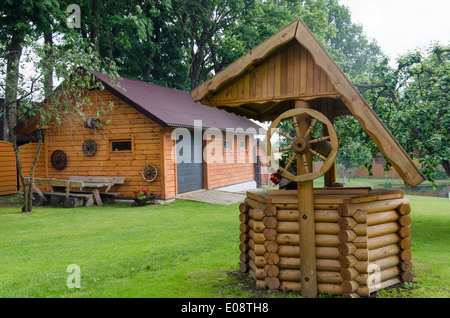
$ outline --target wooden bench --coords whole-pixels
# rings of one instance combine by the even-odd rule
[[[64,200],[64,207],[69,208],[73,208],[79,206],[90,206],[94,204],[93,194],[88,192],[84,193],[76,193],[70,192],[68,198],[64,192],[48,191],[42,191],[41,193],[46,197],[46,201],[50,203],[50,205],[55,205],[63,200]],[[39,205],[42,204],[37,197],[36,200],[39,202],[35,202]]]

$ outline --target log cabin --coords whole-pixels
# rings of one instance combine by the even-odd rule
[[[83,121],[80,117],[63,120],[60,124],[52,124],[45,127],[44,142],[34,177],[44,178],[68,179],[73,176],[125,177],[125,183],[115,186],[110,190],[120,194],[119,198],[132,198],[134,192],[142,188],[148,189],[165,200],[173,198],[182,193],[203,189],[212,189],[255,188],[255,138],[262,127],[247,118],[209,107],[193,102],[188,92],[121,77],[119,85],[113,85],[107,76],[97,72],[94,76],[103,83],[104,89],[91,90],[87,92],[92,102],[92,111],[86,110],[87,119]],[[36,129],[36,120],[31,120],[16,127],[15,131],[18,136],[29,134],[31,130]],[[36,147],[25,145],[21,156],[25,162],[25,166],[31,164]],[[64,167],[55,167],[52,156],[58,152],[63,153],[66,158]],[[144,175],[144,166],[149,167],[158,174],[151,180]],[[96,113],[100,108],[106,111],[97,119]],[[106,107],[112,102],[112,108]]]

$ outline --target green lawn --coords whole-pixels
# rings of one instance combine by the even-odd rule
[[[18,207],[0,207],[0,297],[88,297],[92,298],[113,297],[142,298],[155,297],[193,298],[214,297],[251,297],[256,295],[251,291],[251,279],[238,279],[235,273],[239,265],[239,233],[238,204],[226,206],[183,201],[176,201],[163,205],[132,208],[130,203],[68,209],[47,207],[35,208],[31,214],[20,213]],[[415,281],[401,290],[378,293],[382,297],[450,297],[449,245],[450,219],[450,199],[411,196],[413,241],[413,254]],[[66,284],[68,276],[67,266],[76,263],[81,269],[81,288],[68,288]],[[276,294],[269,297],[286,297],[286,294]]]

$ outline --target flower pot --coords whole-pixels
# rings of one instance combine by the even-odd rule
[[[134,198],[134,202],[132,204],[133,207],[142,206],[146,205],[148,202],[153,201],[155,200],[156,196],[156,194],[155,194],[150,195],[150,196],[143,199]]]

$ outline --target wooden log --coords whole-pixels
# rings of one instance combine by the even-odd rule
[[[261,221],[265,215],[262,209],[255,209],[251,208],[248,213],[249,216],[253,219],[259,221]]]
[[[249,238],[249,233],[241,233],[239,237],[241,243],[244,243],[248,241],[250,237]]]
[[[401,260],[406,261],[410,261],[412,257],[411,251],[409,250],[401,250],[401,253],[400,251],[399,255],[401,259]]]
[[[369,266],[369,261],[358,261],[354,266],[355,269],[360,273],[366,273]]]
[[[367,244],[367,248],[370,250],[376,249],[385,246],[397,243],[400,239],[399,235],[395,233],[391,233],[393,234],[389,234],[368,239]]]
[[[341,255],[339,258],[339,262],[341,266],[342,267],[346,268],[350,267],[354,267],[358,261],[358,260],[355,256],[351,255],[346,255],[348,256]]]
[[[378,248],[373,250],[369,250],[369,258],[371,261],[375,261],[379,259],[385,258],[389,256],[398,254],[400,251],[398,244],[392,244],[390,245]]]
[[[241,253],[245,253],[248,252],[249,248],[249,245],[246,243],[240,243],[239,246],[239,251],[240,249]]]
[[[339,226],[341,230],[348,230],[354,228],[357,223],[357,222],[354,218],[350,217],[340,217],[338,221]]]
[[[298,210],[277,210],[277,212],[276,217],[278,221],[298,222]]]
[[[250,249],[248,252],[248,255],[251,260],[253,260],[254,264],[258,267],[262,268],[263,267],[267,264],[267,262],[264,257],[265,256],[257,256],[254,252],[254,251]]]
[[[397,255],[392,255],[375,261],[371,261],[370,264],[378,265],[377,266],[381,269],[379,270],[383,270],[390,267],[397,266],[401,269],[400,265],[399,265],[401,261],[400,257]]]
[[[274,277],[267,277],[265,280],[266,285],[268,289],[277,290],[280,286],[280,280],[278,278]]]
[[[402,280],[404,282],[412,282],[414,277],[414,276],[411,272],[407,271],[400,274],[401,281]]]
[[[269,217],[267,216],[263,218],[263,223],[265,227],[265,228],[269,228],[276,229],[277,227],[278,222],[276,218],[272,216]]]
[[[392,266],[379,271],[380,272],[369,273],[365,273],[358,276],[355,280],[362,286],[372,286],[376,284],[398,276],[400,275],[400,270],[398,266]]]
[[[299,269],[300,265],[300,259],[297,257],[280,257],[279,262],[277,265],[280,269]]]
[[[354,238],[352,242],[358,249],[367,248],[367,244],[368,238],[367,236],[356,236],[356,238]]]
[[[276,227],[276,231],[279,233],[293,233],[298,234],[299,232],[299,226],[298,222],[278,222]]]
[[[318,234],[338,234],[340,230],[339,225],[336,223],[330,223],[320,222],[316,222],[315,225],[315,233]]]
[[[349,294],[355,292],[359,288],[359,284],[356,281],[352,280],[346,280],[342,282],[342,287],[343,293],[347,293]]]
[[[338,235],[332,235],[320,234],[316,234],[316,246],[328,246],[333,247],[333,246],[337,247],[340,243],[340,241]]]
[[[398,233],[401,238],[407,238],[411,237],[411,231],[410,227],[400,227],[400,228],[397,233]]]
[[[276,238],[276,242],[281,245],[298,245],[299,243],[299,234],[287,233],[278,233]]]
[[[246,263],[248,262],[250,258],[248,254],[249,253],[240,253],[239,258],[242,263]]]
[[[248,213],[240,213],[239,218],[240,222],[243,223],[247,223],[250,219],[250,217]]]
[[[412,243],[410,239],[408,238],[401,238],[399,242],[399,247],[400,245],[401,249],[411,249],[412,245]]]
[[[325,284],[317,283],[317,288],[320,293],[329,294],[342,295],[343,293],[341,284]],[[283,281],[280,284],[279,290],[301,292],[301,282]]]
[[[353,280],[360,274],[355,268],[351,267],[347,268],[344,268],[340,269],[340,274],[343,280],[349,280],[347,281]]]
[[[248,197],[246,197],[244,201],[250,208],[256,209],[260,209],[264,210],[264,209],[266,205],[265,203],[261,203],[261,202],[255,200]]]
[[[316,257],[319,259],[323,258],[326,259],[339,259],[339,258],[341,255],[337,247],[316,247]]]
[[[338,284],[344,282],[339,272],[333,271],[317,271],[317,279],[318,283],[333,284]],[[280,269],[278,277],[281,281],[288,281],[301,282],[301,275],[300,270],[296,269]]]
[[[299,257],[300,255],[300,246],[296,245],[279,245],[277,253],[280,257]]]
[[[279,266],[268,264],[267,263],[264,267],[264,269],[267,275],[267,277],[278,277],[280,272],[280,271],[278,267]]]
[[[367,217],[367,225],[374,225],[386,223],[395,221],[399,219],[399,215],[396,210],[391,210],[389,211],[380,212],[369,214]]]
[[[369,226],[367,228],[367,234],[369,239],[373,237],[380,236],[397,232],[400,228],[397,222],[391,222],[387,223]]]
[[[354,253],[354,255],[358,260],[359,261],[367,261],[369,258],[369,250],[365,248],[361,249],[357,249]]]
[[[252,239],[256,244],[261,244],[265,242],[266,240],[266,235],[265,237],[264,232],[262,233],[258,233],[250,229],[248,232],[248,237]]]
[[[340,254],[345,256],[354,254],[354,253],[357,249],[357,247],[352,243],[343,243],[339,244],[338,250]]]
[[[250,268],[248,263],[240,263],[239,267],[239,271],[243,273],[244,273],[248,272],[249,268]]]
[[[339,216],[337,212],[337,210],[316,210],[314,211],[315,217],[315,221],[318,222],[337,222],[339,218]],[[277,212],[276,217],[278,221],[298,221],[298,210],[277,210]]]
[[[274,253],[266,252],[264,256],[265,261],[266,259],[267,264],[273,265],[277,265],[279,262],[279,255],[278,253]]]
[[[265,271],[264,268],[258,267],[255,264],[253,260],[249,260],[248,264],[249,264],[250,269],[253,271],[255,280],[256,279],[263,280],[267,277],[267,275]]]
[[[267,252],[277,253],[279,246],[277,242],[275,241],[265,241],[263,244]]]
[[[352,230],[340,230],[338,233],[338,235],[339,241],[344,243],[351,242],[357,237],[357,234]]]
[[[335,271],[339,272],[341,268],[341,267],[340,263],[338,259],[317,259],[317,270],[324,271]]]
[[[401,215],[409,215],[411,211],[411,209],[409,203],[409,202],[407,203],[403,203],[399,205],[396,209],[399,213]]]
[[[266,253],[266,249],[265,249],[264,245],[260,244],[256,244],[251,238],[248,242],[248,246],[254,251],[255,255],[260,256],[265,254]],[[241,252],[245,252],[243,251],[241,250]]]
[[[314,205],[314,209],[317,210],[337,210],[340,204],[336,203],[332,203],[328,204],[324,203],[317,203],[317,201]],[[276,203],[272,204],[277,208],[277,211],[282,210],[293,210],[298,209],[298,205],[295,203]]]
[[[242,213],[247,213],[249,211],[250,207],[247,203],[241,203],[239,206],[239,211]]]
[[[276,240],[277,234],[277,230],[275,229],[264,229],[263,233],[267,241],[268,240],[272,241]]]
[[[383,289],[396,284],[401,283],[401,279],[399,277],[396,277],[389,279],[380,283],[381,284],[377,284],[377,286],[370,288],[366,286],[360,286],[357,291],[358,295],[362,296],[363,297],[369,297],[371,293],[375,292],[379,290]]]
[[[359,223],[366,223],[367,221],[367,211],[363,210],[357,210],[352,216],[352,218],[356,220]]]
[[[409,199],[405,197],[401,198],[395,199],[376,201],[361,203],[343,204],[338,207],[338,212],[340,216],[351,216],[358,210],[365,210],[368,214],[370,213],[387,211],[397,209],[400,205],[405,204],[409,205]]]
[[[253,231],[258,233],[262,233],[266,227],[262,221],[256,221],[252,219],[250,219],[248,223],[249,228],[253,230]]]
[[[256,280],[256,284],[255,285],[256,289],[261,290],[261,289],[265,289],[266,288],[266,284],[264,280]]]
[[[267,204],[263,210],[265,215],[268,216],[275,216],[277,213],[277,209],[274,205],[268,204],[268,206]]]
[[[249,231],[250,229],[249,224],[247,223],[240,223],[240,224],[239,228],[241,233],[245,233]]]
[[[412,267],[412,263],[409,259],[408,261],[400,261],[399,266],[401,270],[406,272],[407,271],[411,271]]]

